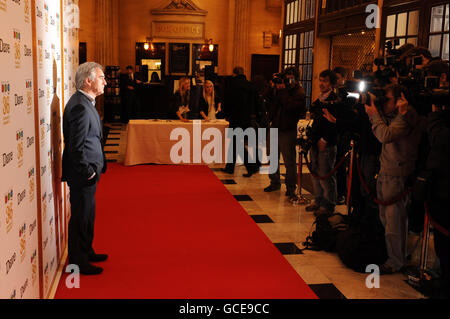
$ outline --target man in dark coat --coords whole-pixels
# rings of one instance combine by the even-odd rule
[[[104,88],[106,84],[102,66],[93,62],[88,62],[79,66],[76,75],[76,83],[77,91],[70,99],[65,108],[63,119],[63,129],[65,146],[62,165],[63,169],[62,180],[68,183],[70,190],[71,216],[68,227],[68,255],[69,263],[78,265],[81,274],[91,275],[100,274],[103,269],[91,264],[91,262],[100,262],[107,259],[107,255],[95,253],[92,246],[94,234],[95,206],[95,194],[100,175],[106,171],[106,161],[102,145],[102,124],[98,113],[95,107],[95,98],[104,93]]]
[[[287,68],[283,75],[277,75],[273,80],[275,81],[275,88],[272,93],[268,98],[269,102],[269,114],[270,128],[278,129],[278,144],[279,152],[283,157],[286,169],[286,191],[285,195],[292,199],[296,199],[295,193],[297,181],[296,149],[297,129],[298,122],[300,118],[305,116],[306,110],[306,100],[304,90],[299,83],[299,76],[298,71],[294,68]],[[266,192],[278,191],[281,187],[279,163],[279,154],[277,154],[278,163],[277,164],[278,170],[273,174],[269,175],[270,181],[270,185],[263,190]],[[278,77],[282,76],[283,79]]]
[[[225,117],[229,124],[229,129],[240,129],[245,130],[253,126],[256,118],[256,111],[257,93],[253,84],[247,80],[242,67],[235,67],[233,71],[233,77],[229,82],[224,99],[224,109]],[[248,150],[244,146],[244,164],[247,170],[247,174],[244,174],[245,177],[249,177],[258,171],[259,165],[256,152],[256,148],[254,148],[252,154],[249,154]],[[233,136],[233,157],[226,165],[223,171],[230,174],[234,173],[236,158],[236,137]]]

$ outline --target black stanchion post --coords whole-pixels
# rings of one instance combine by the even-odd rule
[[[295,205],[305,205],[310,203],[310,200],[303,195],[302,194],[302,181],[303,161],[303,151],[300,147],[299,154],[298,174],[298,184],[297,197],[291,201]]]
[[[430,232],[430,220],[428,215],[426,212],[425,216],[424,225],[424,230],[422,236],[421,252],[420,261],[420,279],[424,281],[425,274],[427,269],[428,251]]]

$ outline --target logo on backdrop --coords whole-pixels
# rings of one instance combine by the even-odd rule
[[[44,19],[45,27],[45,31],[48,32],[48,27],[49,21],[48,17],[49,13],[49,9],[46,3],[44,1]]]
[[[45,192],[42,198],[42,220],[45,221],[46,221],[47,217],[47,203],[46,198],[47,196]]]
[[[42,19],[43,17],[43,13],[41,9],[40,10],[38,5],[36,5],[36,14],[37,18]]]
[[[42,69],[43,65],[43,57],[44,59],[43,50],[43,42],[42,40],[38,40],[38,57],[39,65],[39,69]]]
[[[49,242],[48,237],[46,237],[46,238],[43,242],[43,249],[47,249],[46,248],[48,244],[48,240]]]
[[[2,104],[2,115],[3,119],[2,121],[4,125],[9,124],[10,122],[11,107],[10,104],[10,90],[11,92],[10,83],[8,82],[1,82],[1,86]]]
[[[20,298],[22,299],[25,293],[28,286],[29,281],[28,278],[27,278],[24,284],[21,286],[20,291]]]
[[[56,47],[54,43],[53,44],[52,42],[51,47],[52,61],[56,60],[55,59],[56,51]]]
[[[26,23],[29,23],[30,21],[30,0],[24,0],[24,18]]]
[[[18,166],[19,168],[23,166],[24,158],[24,142],[23,144],[24,139],[23,134],[24,134],[22,129],[16,132],[17,150],[17,158]]]
[[[0,11],[2,11],[6,12],[7,10],[7,0],[0,0]]]
[[[14,157],[13,152],[8,152],[10,153],[4,153],[2,154],[3,166],[4,167],[11,163],[12,162]]]
[[[15,55],[14,53],[15,59],[15,66],[16,68],[20,68],[21,64],[21,36],[20,31],[16,30],[13,30],[14,37],[14,41]]]
[[[5,195],[4,199],[5,205],[5,214],[6,220],[5,218],[6,229],[6,233],[10,232],[13,226],[13,191],[11,188]]]
[[[23,263],[26,253],[26,224],[24,223],[20,228],[19,230],[20,246],[19,252],[20,258],[20,263]]]
[[[35,219],[29,226],[29,237],[31,238],[37,226],[37,220]],[[33,260],[30,261],[33,262]]]
[[[49,266],[48,261],[47,263],[44,270],[44,290],[46,291],[48,286],[49,280]]]
[[[34,200],[35,188],[35,168],[33,167],[28,171],[29,187],[29,194],[30,202]]]
[[[10,44],[6,42],[1,38],[0,39],[0,53],[9,54],[11,52],[11,48]]]
[[[32,49],[30,48],[25,44],[24,47],[24,56],[30,58],[32,57]]]
[[[41,147],[44,147],[45,139],[45,119],[43,118],[41,118],[40,123],[40,137]],[[39,95],[41,95],[41,89],[39,92]]]
[[[50,58],[50,52],[46,49],[44,50],[45,56],[45,60],[50,60],[51,56]]]
[[[50,232],[50,242],[53,242],[53,237],[54,233],[53,226],[54,217],[52,216],[49,222]]]
[[[33,93],[32,90],[32,80],[26,80],[26,102],[27,114],[31,114],[33,109],[32,108]]]
[[[26,190],[24,190],[26,189],[22,190],[22,192],[18,193],[17,198],[18,202],[18,206],[17,204],[18,208],[22,203],[24,200],[26,196]]]
[[[60,38],[60,30],[61,32],[60,25],[60,17],[59,13],[56,13],[56,24],[57,30],[56,28],[57,32],[58,38]]]
[[[38,271],[37,264],[37,250],[34,250],[33,254],[31,256],[30,260],[32,273],[31,277],[32,285],[33,287],[36,283],[37,277],[37,269]]]
[[[67,28],[72,29],[79,29],[80,23],[80,19],[79,6],[75,4],[73,3],[65,7],[64,12],[64,23]]]
[[[17,257],[16,253],[14,253],[6,262],[6,274],[8,275],[12,269],[16,261]]]
[[[46,93],[47,105],[50,105],[51,89],[51,83],[50,79],[46,79]]]
[[[48,152],[48,170],[51,171],[52,171],[52,152],[51,148]],[[49,193],[49,197],[52,197],[52,192],[50,195]],[[50,202],[50,199],[49,200]]]

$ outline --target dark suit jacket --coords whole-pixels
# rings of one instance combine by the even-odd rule
[[[88,185],[93,181],[88,181],[95,171],[97,177],[92,180],[98,180],[101,173],[106,171],[106,161],[102,145],[103,134],[101,121],[97,111],[89,99],[78,90],[70,99],[66,106],[63,117],[63,128],[65,147],[63,155],[63,167],[62,180],[67,181],[70,187],[82,187]]]
[[[189,97],[188,105],[190,110],[187,114],[187,119],[201,119],[200,112],[200,100],[202,89],[198,86],[192,86],[190,90]],[[173,118],[179,119],[177,118],[176,113],[182,105],[186,104],[186,101],[183,101],[181,95],[179,91],[176,91],[173,97],[172,108]]]
[[[225,117],[229,122],[229,128],[235,128],[239,127],[245,129],[251,126],[251,115],[256,116],[256,110],[257,94],[256,89],[253,84],[246,79],[245,75],[238,75],[230,79],[224,98],[224,109]]]

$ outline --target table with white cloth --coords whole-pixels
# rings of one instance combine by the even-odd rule
[[[198,149],[194,150],[194,145],[201,145],[201,150],[212,141],[202,139],[205,130],[212,128],[217,130],[210,130],[206,133],[213,131],[220,132],[222,154],[225,154],[225,130],[230,124],[224,120],[206,121],[194,120],[196,121],[183,122],[179,120],[130,120],[127,129],[127,144],[124,165],[128,166],[142,164],[199,164],[198,160],[194,160],[194,156],[201,157],[198,153]],[[190,159],[188,163],[174,163],[171,157],[171,150],[182,140],[187,140],[174,133],[180,132],[189,133],[189,147]],[[171,134],[174,134],[174,140],[171,140]],[[200,162],[205,164],[202,157]],[[194,144],[194,137],[196,140]]]

